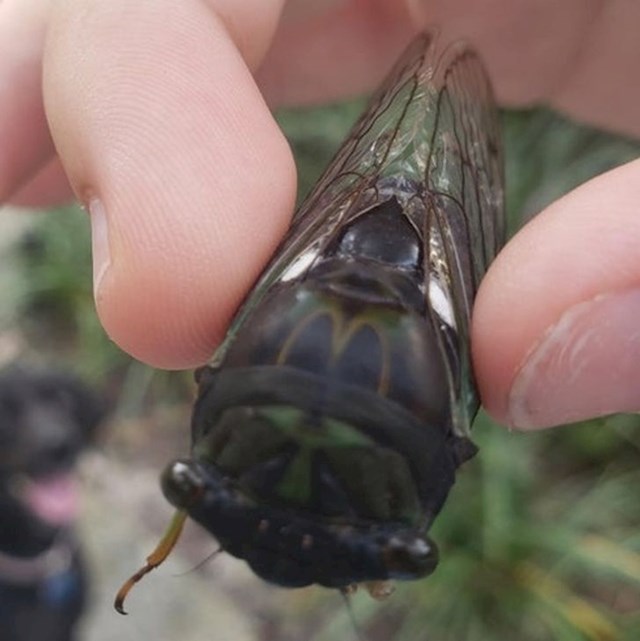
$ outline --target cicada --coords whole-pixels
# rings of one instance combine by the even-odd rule
[[[209,364],[196,372],[199,390],[192,416],[192,457],[170,463],[162,477],[163,493],[179,512],[163,542],[118,594],[118,610],[129,587],[166,557],[187,515],[213,534],[224,551],[247,562],[257,576],[280,586],[298,587],[315,584],[348,591],[364,582],[373,594],[385,593],[388,580],[416,579],[432,573],[438,562],[437,547],[427,534],[453,485],[458,467],[476,453],[469,430],[479,405],[470,356],[470,317],[479,282],[504,241],[503,180],[499,123],[489,82],[477,55],[462,42],[442,47],[432,32],[419,36],[401,57],[294,218],[285,239],[237,313],[226,338]]]

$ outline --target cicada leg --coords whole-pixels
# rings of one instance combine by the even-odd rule
[[[146,558],[146,564],[130,577],[122,586],[118,592],[115,599],[114,604],[115,609],[121,614],[126,615],[127,613],[124,609],[124,602],[132,587],[146,575],[165,561],[175,546],[181,534],[185,522],[188,515],[187,511],[178,510],[173,517],[167,530],[158,544],[151,554]]]

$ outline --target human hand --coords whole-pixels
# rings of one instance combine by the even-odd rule
[[[95,298],[106,331],[121,347],[142,360],[161,367],[186,367],[206,360],[220,340],[231,315],[285,231],[294,205],[295,173],[290,151],[265,104],[309,104],[372,88],[421,24],[442,24],[445,38],[466,37],[483,56],[502,105],[521,105],[541,101],[587,122],[640,136],[640,83],[635,82],[640,54],[640,8],[634,3],[534,2],[526,3],[428,0],[325,0],[289,2],[282,17],[283,0],[136,0],[2,0],[0,8],[0,201],[47,205],[70,196],[69,185],[90,211],[93,235]],[[550,206],[510,242],[485,278],[475,308],[473,342],[477,376],[486,408],[500,420],[522,428],[543,426],[610,412],[639,410],[640,340],[636,319],[640,314],[640,216],[640,162],[636,161],[591,181]]]

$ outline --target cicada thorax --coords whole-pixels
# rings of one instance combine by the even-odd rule
[[[441,345],[428,314],[424,284],[422,242],[396,199],[392,198],[358,215],[328,246],[304,278],[277,284],[242,324],[219,367],[205,369],[200,375],[200,391],[193,418],[193,458],[234,489],[223,501],[228,506],[246,502],[245,518],[252,509],[254,532],[238,533],[227,510],[223,527],[219,513],[200,504],[192,506],[191,515],[210,529],[230,552],[248,560],[256,572],[270,580],[289,585],[316,582],[340,587],[358,581],[417,576],[433,569],[433,558],[422,548],[415,553],[429,559],[397,563],[387,548],[402,540],[402,553],[427,541],[422,536],[447,496],[461,455],[460,439],[453,434],[445,365]],[[292,562],[290,548],[286,559],[267,560],[266,550],[283,545],[266,536],[275,510],[292,522],[286,527],[298,532],[300,549],[328,534],[355,546],[358,560],[345,560],[344,570],[322,568],[318,556]],[[323,554],[336,546],[335,542],[326,544]]]

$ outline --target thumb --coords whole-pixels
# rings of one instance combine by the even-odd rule
[[[487,410],[502,422],[523,429],[546,427],[613,413],[640,411],[640,159],[591,180],[551,205],[513,238],[493,264],[480,288],[474,312],[473,331],[474,362],[483,401]]]

